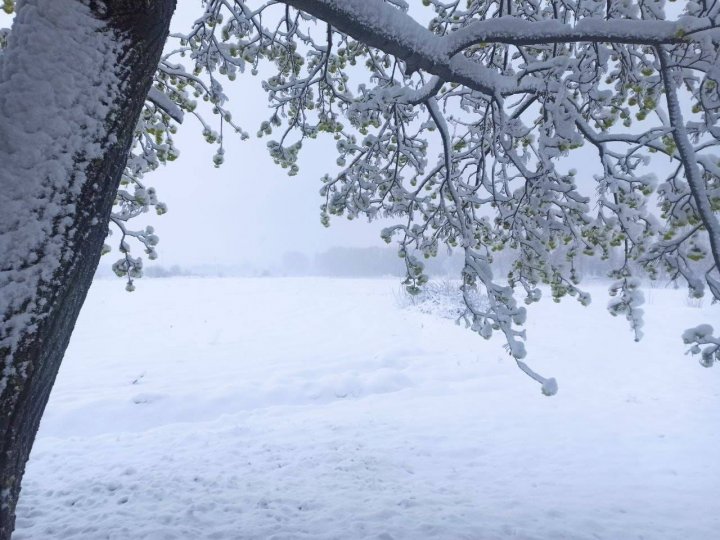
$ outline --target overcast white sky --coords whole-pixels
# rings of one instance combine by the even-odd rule
[[[285,251],[300,251],[310,254],[323,251],[333,246],[359,246],[386,245],[379,237],[380,225],[357,220],[350,222],[343,218],[335,219],[329,229],[320,224],[320,176],[335,169],[334,141],[327,139],[303,147],[300,175],[292,177],[272,162],[266,148],[268,138],[258,139],[255,134],[261,121],[267,119],[267,98],[260,86],[261,79],[246,73],[227,86],[234,118],[252,137],[242,142],[238,136],[225,133],[226,162],[217,170],[212,163],[214,148],[202,139],[200,126],[191,118],[187,119],[176,139],[181,155],[177,161],[149,175],[146,181],[158,190],[159,198],[168,204],[169,212],[160,218],[147,220],[155,226],[161,239],[157,264],[238,264],[245,261],[261,266],[281,259]],[[187,30],[202,10],[197,0],[180,0],[173,24],[175,30]]]

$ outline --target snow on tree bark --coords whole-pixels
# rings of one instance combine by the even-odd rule
[[[6,50],[0,55],[0,204],[0,487],[0,540],[10,538],[21,479],[42,414],[77,317],[99,259],[117,189],[138,119],[166,38],[175,1],[107,0],[26,0],[20,3]]]

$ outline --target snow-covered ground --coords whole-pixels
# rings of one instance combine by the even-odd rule
[[[635,344],[626,323],[605,313],[605,286],[590,287],[595,304],[585,309],[570,300],[559,305],[546,300],[529,311],[529,364],[544,375],[557,377],[561,390],[553,399],[542,396],[537,385],[515,367],[497,340],[486,342],[448,320],[399,306],[397,280],[306,279],[176,279],[143,281],[135,294],[125,293],[120,282],[95,282],[55,387],[26,473],[14,540],[94,539],[510,539],[707,540],[720,537],[720,369],[702,369],[694,358],[685,356],[680,334],[687,326],[717,321],[718,308],[689,306],[682,291],[649,289],[644,341]]]

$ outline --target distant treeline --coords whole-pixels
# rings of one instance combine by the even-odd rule
[[[255,265],[251,262],[236,265],[210,264],[181,266],[175,265],[168,267],[157,264],[148,265],[144,270],[144,276],[155,278],[186,276],[231,277],[293,277],[298,276],[361,277],[403,276],[405,272],[405,264],[395,248],[389,246],[360,248],[350,247],[335,247],[321,253],[312,255],[299,252],[286,252],[277,263],[270,265]],[[436,257],[425,259],[419,256],[426,266],[426,272],[431,279],[448,277],[458,278],[463,265],[463,255],[457,250],[451,253],[441,252]],[[580,257],[575,262],[576,272],[580,277],[606,277],[609,271],[622,265],[620,251],[603,260],[599,257]],[[499,278],[505,277],[512,268],[515,255],[512,251],[494,253],[493,269],[495,276]],[[563,253],[557,253],[558,263],[565,257]],[[101,270],[98,275],[103,277],[109,272]]]

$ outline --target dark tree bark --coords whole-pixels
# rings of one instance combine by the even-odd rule
[[[120,44],[116,50],[115,66],[106,66],[120,74],[123,90],[110,106],[110,113],[101,119],[106,127],[103,155],[85,168],[81,188],[66,193],[63,200],[76,206],[72,227],[57,228],[67,232],[63,240],[71,256],[63,260],[50,279],[43,282],[37,291],[41,300],[27,315],[33,322],[25,331],[14,348],[0,346],[0,373],[5,365],[6,387],[0,390],[0,540],[9,540],[14,527],[16,505],[20,491],[20,484],[42,415],[77,318],[98,264],[115,196],[131,145],[133,134],[168,34],[170,20],[175,7],[175,0],[73,0],[89,7],[94,17],[103,22]],[[5,305],[0,305],[0,322],[6,322],[17,315]],[[29,0],[18,6],[18,17],[22,16],[27,3],[42,11],[42,2]],[[6,262],[0,253],[0,272]],[[2,73],[0,77],[7,79],[13,74]],[[0,164],[3,159],[3,148],[0,146]],[[70,51],[68,63],[74,62]]]

